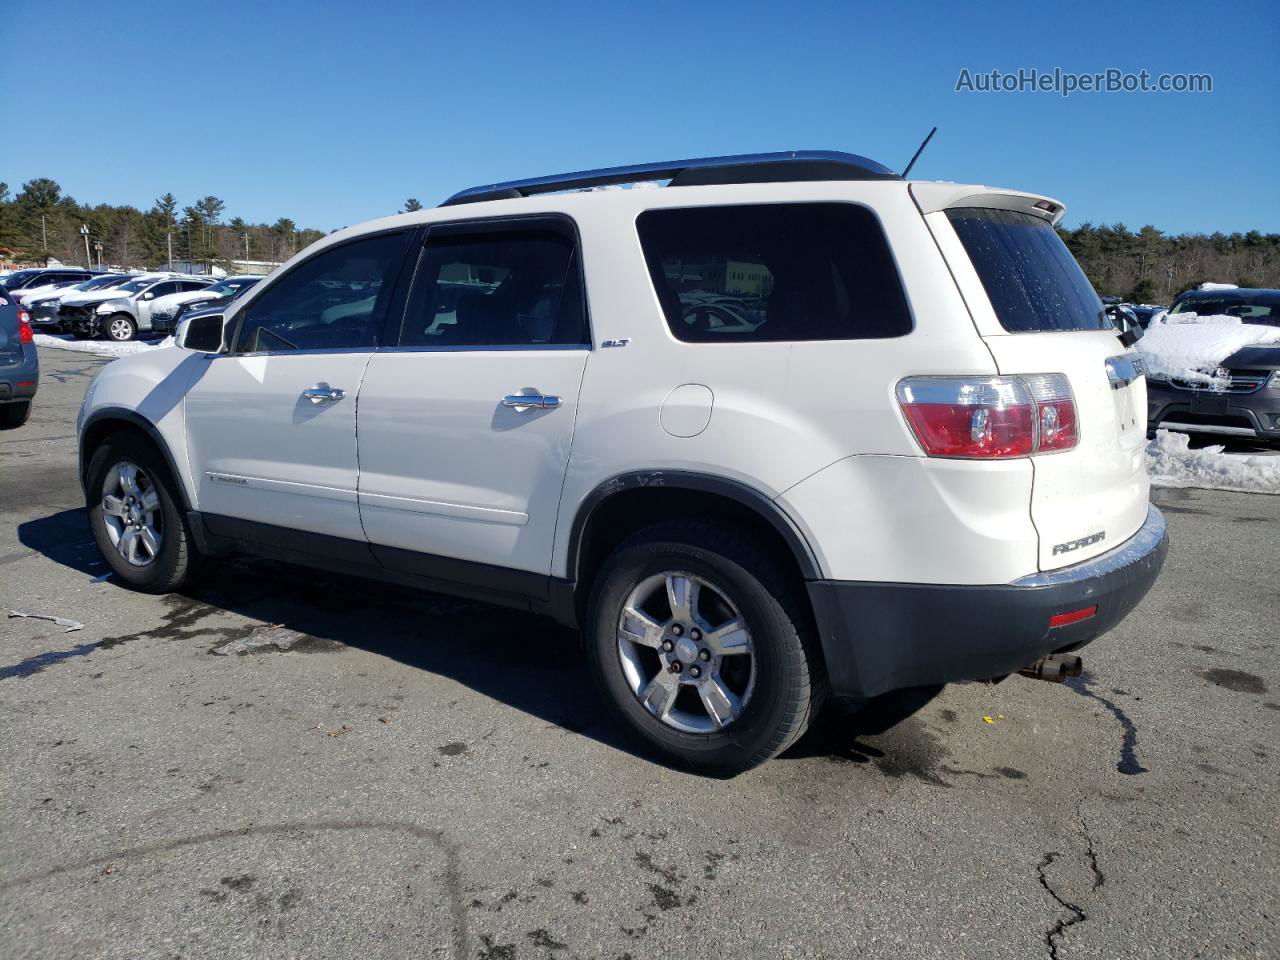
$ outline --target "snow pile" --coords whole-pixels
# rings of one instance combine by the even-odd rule
[[[1256,493],[1280,494],[1280,456],[1226,454],[1223,446],[1215,445],[1193,450],[1189,448],[1190,436],[1160,429],[1155,439],[1149,442],[1146,453],[1147,466],[1152,485],[1163,487],[1194,487]]]
[[[1202,291],[1223,290],[1230,290],[1239,289],[1238,285],[1226,283],[1204,282],[1199,285],[1197,289]]]
[[[1158,322],[1153,319],[1144,336],[1135,346],[1147,365],[1148,374],[1211,386],[1226,386],[1226,372],[1221,366],[1227,358],[1244,347],[1271,343],[1280,344],[1280,327],[1243,323],[1239,317],[1217,315],[1203,316],[1188,313],[1167,315]]]
[[[110,357],[118,357],[174,345],[173,337],[168,337],[156,343],[137,341],[122,343],[92,340],[80,340],[45,334],[35,334],[34,340],[37,346],[49,347]]]

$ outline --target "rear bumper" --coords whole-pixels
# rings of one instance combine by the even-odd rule
[[[39,379],[39,365],[37,349],[34,345],[23,345],[23,360],[18,364],[0,366],[0,403],[29,400],[37,394]]]
[[[832,691],[835,696],[862,699],[896,689],[966,680],[981,680],[1007,675],[1049,653],[1082,647],[1118,624],[1145,596],[1159,573],[1167,553],[1168,540],[1164,516],[1151,506],[1142,529],[1122,545],[1085,563],[997,585],[950,585],[833,581],[812,581],[807,584],[821,639]],[[1050,629],[1050,617],[1095,605],[1098,611],[1090,619]]]

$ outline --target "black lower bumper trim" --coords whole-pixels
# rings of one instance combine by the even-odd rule
[[[1089,562],[1008,584],[976,586],[811,580],[807,585],[819,630],[832,691],[836,696],[863,699],[896,689],[966,680],[981,680],[1007,675],[1049,653],[1080,648],[1117,625],[1144,598],[1160,571],[1169,545],[1163,517],[1153,506],[1141,531],[1123,545]],[[1094,617],[1061,627],[1049,628],[1051,616],[1097,605]]]

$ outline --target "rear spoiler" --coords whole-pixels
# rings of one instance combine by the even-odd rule
[[[971,185],[942,182],[913,181],[908,186],[912,197],[923,215],[954,208],[991,208],[1012,210],[1038,216],[1055,226],[1060,223],[1065,213],[1065,206],[1055,199],[1018,191],[1005,190],[978,185]]]

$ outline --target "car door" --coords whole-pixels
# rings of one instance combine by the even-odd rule
[[[140,331],[147,331],[152,329],[151,316],[152,307],[156,300],[167,295],[178,292],[181,288],[179,281],[163,281],[153,285],[138,295],[135,301],[135,309],[137,326]]]
[[[375,353],[362,386],[357,419],[360,464],[359,499],[362,524],[378,560],[397,570],[519,594],[545,596],[560,493],[569,456],[579,390],[590,348],[577,235],[572,221],[555,215],[432,225],[422,245],[396,346]]]
[[[306,548],[368,553],[358,513],[355,418],[357,391],[391,305],[412,232],[403,230],[371,235],[320,250],[266,286],[234,316],[229,325],[230,353],[212,356],[185,398],[188,448],[200,508],[212,533],[278,544],[283,530],[325,535],[329,540],[307,538]]]

